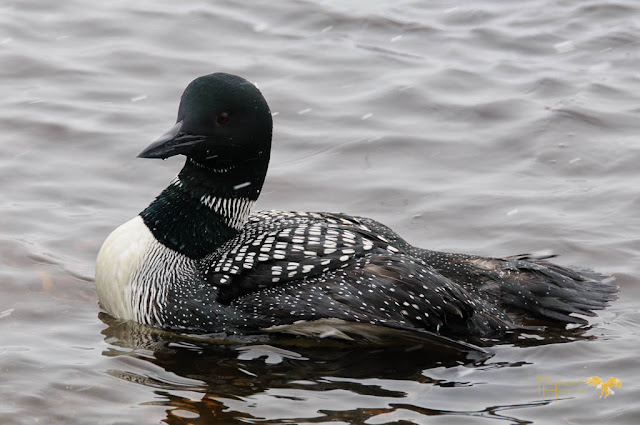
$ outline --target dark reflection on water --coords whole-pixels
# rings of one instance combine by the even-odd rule
[[[314,423],[336,421],[358,424],[402,412],[402,416],[424,417],[442,415],[484,417],[508,421],[515,424],[533,423],[519,418],[516,410],[547,405],[552,401],[534,400],[528,403],[489,406],[480,410],[445,410],[414,405],[407,399],[401,383],[448,388],[482,385],[468,380],[448,380],[430,376],[429,370],[440,368],[466,368],[486,371],[494,369],[521,367],[532,363],[522,360],[509,362],[492,360],[493,354],[468,353],[426,345],[390,345],[382,347],[359,346],[330,340],[319,341],[303,338],[248,337],[234,340],[177,334],[115,319],[105,313],[100,313],[100,318],[107,326],[102,333],[110,347],[102,353],[106,357],[121,358],[124,368],[107,370],[108,374],[119,379],[151,388],[158,399],[142,404],[167,407],[165,422],[173,424],[246,423]],[[335,397],[363,397],[379,399],[379,405],[388,407],[332,409],[325,404],[315,405],[316,415],[297,417],[289,410],[283,418],[273,417],[274,413],[265,412],[269,417],[260,416],[260,408],[254,414],[237,409],[243,405],[251,406],[252,396],[268,393],[274,401],[314,402],[322,393]],[[571,330],[547,330],[544,335],[514,335],[511,343],[521,347],[566,342],[593,338],[585,334],[589,327],[581,327]],[[384,381],[395,381],[401,384],[396,389],[385,387]],[[159,368],[149,369],[138,361],[148,362]]]

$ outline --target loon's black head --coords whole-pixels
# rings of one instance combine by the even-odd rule
[[[189,84],[182,95],[178,113],[177,122],[174,127],[141,152],[138,157],[163,159],[180,154],[185,155],[192,162],[215,173],[236,168],[248,162],[252,163],[252,167],[265,168],[260,172],[265,173],[269,159],[272,133],[272,116],[266,101],[256,86],[240,77],[224,73],[215,73],[197,78]]]
[[[168,187],[140,214],[145,224],[159,242],[171,249],[194,259],[201,258],[210,253],[237,234],[246,221],[251,207],[259,196],[266,174],[269,160],[272,134],[272,118],[268,105],[257,87],[240,77],[223,73],[216,73],[197,78],[188,85],[181,98],[176,125],[137,156],[145,158],[166,158],[180,154],[187,156],[184,167]]]

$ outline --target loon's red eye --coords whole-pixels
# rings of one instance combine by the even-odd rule
[[[228,123],[229,119],[229,114],[226,112],[221,112],[217,117],[217,123],[221,125],[225,125]]]

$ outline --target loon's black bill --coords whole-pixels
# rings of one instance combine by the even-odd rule
[[[192,148],[203,140],[203,136],[194,136],[181,133],[183,122],[179,120],[172,128],[157,139],[136,156],[139,158],[156,158],[163,159],[180,154],[188,154]]]

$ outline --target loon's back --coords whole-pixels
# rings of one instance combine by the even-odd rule
[[[389,228],[373,220],[341,214],[268,211],[253,214],[241,233],[203,261],[205,281],[218,289],[217,300],[242,312],[240,327],[250,330],[332,318],[347,321],[389,326],[400,329],[416,329],[455,338],[496,336],[510,330],[531,328],[526,323],[535,320],[550,320],[568,323],[587,323],[584,319],[569,315],[573,313],[591,316],[616,296],[610,279],[595,273],[565,268],[545,261],[521,256],[501,259],[427,251],[410,245]]]

